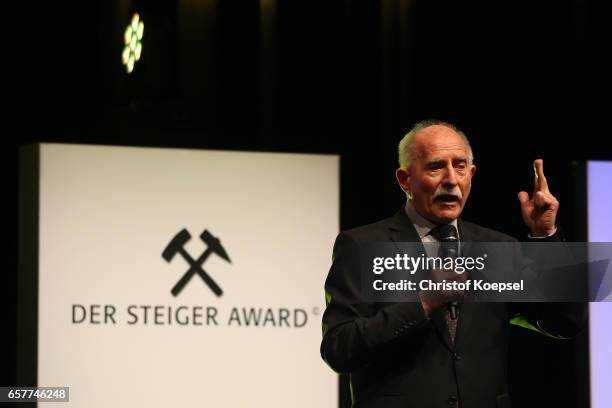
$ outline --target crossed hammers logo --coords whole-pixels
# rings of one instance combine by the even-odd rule
[[[184,245],[191,239],[191,235],[186,229],[182,229],[170,242],[162,253],[162,257],[168,262],[172,260],[176,254],[180,254],[190,266],[189,268],[172,289],[171,292],[175,297],[179,294],[195,274],[198,274],[215,294],[219,297],[223,294],[222,290],[203,268],[202,266],[209,256],[214,253],[226,261],[231,263],[230,259],[218,238],[214,237],[207,229],[203,231],[200,237],[207,246],[207,248],[198,259],[193,259],[185,250]]]

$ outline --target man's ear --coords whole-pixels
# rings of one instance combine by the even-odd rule
[[[476,171],[476,166],[472,164],[470,167],[471,178],[472,177],[473,177]]]
[[[410,188],[410,184],[411,172],[409,166],[407,169],[401,168],[396,169],[396,178],[401,188],[406,194],[409,200],[413,199],[412,198],[412,193]]]

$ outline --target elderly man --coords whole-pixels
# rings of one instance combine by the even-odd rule
[[[323,339],[320,352],[328,365],[338,373],[349,374],[353,407],[393,408],[458,406],[471,408],[488,407],[509,407],[506,360],[509,320],[520,313],[526,320],[557,334],[575,334],[561,331],[576,328],[581,317],[581,310],[561,307],[556,308],[504,303],[466,303],[456,310],[457,303],[421,296],[421,302],[382,303],[363,300],[360,290],[360,277],[353,258],[368,244],[374,242],[431,242],[446,241],[446,236],[466,242],[513,242],[513,237],[459,219],[469,195],[472,178],[476,170],[470,145],[465,135],[452,125],[441,121],[425,121],[417,124],[399,143],[399,166],[395,175],[407,198],[406,205],[392,217],[373,224],[342,232],[334,245],[334,260],[325,284],[327,306],[323,318]],[[560,241],[555,223],[559,204],[549,190],[543,171],[543,160],[535,160],[534,165],[537,173],[535,190],[531,197],[524,191],[518,193],[523,218],[531,233],[529,240]]]

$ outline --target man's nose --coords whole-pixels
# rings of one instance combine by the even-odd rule
[[[445,173],[445,178],[444,176],[443,182],[446,186],[450,186],[453,187],[458,184],[458,177],[456,173],[455,168],[451,165],[452,166],[447,166]]]

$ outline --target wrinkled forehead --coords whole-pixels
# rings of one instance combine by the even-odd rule
[[[417,158],[428,160],[435,159],[443,159],[447,158],[456,159],[467,159],[468,155],[468,150],[464,140],[457,132],[445,126],[439,125],[434,125],[425,128],[418,132],[414,137],[414,148]]]

